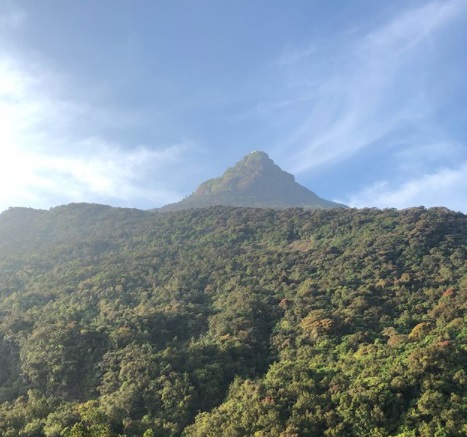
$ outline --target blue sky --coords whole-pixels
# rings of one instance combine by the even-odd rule
[[[287,2],[276,0],[164,0],[79,0],[1,0],[0,11],[0,211],[12,206],[47,208],[61,204],[84,201],[147,209],[177,201],[194,191],[201,181],[217,176],[253,149],[266,151],[275,162],[318,195],[357,207],[444,206],[467,213],[467,0],[378,2],[373,0],[332,1],[292,0]]]

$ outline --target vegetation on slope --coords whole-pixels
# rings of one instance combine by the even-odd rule
[[[46,211],[12,209],[0,215],[0,435],[5,436],[281,436],[467,436],[467,323],[467,216],[443,209],[373,210],[276,210],[221,207],[169,213],[155,213],[76,203]]]
[[[170,211],[183,210],[193,208],[209,207],[221,205],[230,206],[272,208],[283,208],[298,207],[318,209],[347,207],[344,205],[329,201],[321,198],[307,188],[297,183],[293,175],[284,171],[270,159],[268,155],[264,152],[255,151],[247,155],[232,167],[227,169],[221,177],[211,179],[202,183],[194,193],[179,202],[164,206],[161,210]]]

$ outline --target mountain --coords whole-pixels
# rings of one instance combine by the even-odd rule
[[[336,208],[345,208],[346,206],[320,198],[313,192],[296,182],[293,175],[282,170],[265,152],[256,151],[247,155],[237,163],[234,167],[227,169],[221,177],[209,180],[201,184],[195,192],[180,202],[167,205],[161,209],[166,210],[180,210],[221,205],[251,207],[267,207],[278,208],[301,207],[313,209]]]
[[[145,211],[91,204],[72,204],[46,210],[13,208],[0,214],[0,437],[85,437],[350,436],[467,436],[467,216],[441,208],[413,208],[405,210],[350,209],[248,208],[220,206],[171,212]]]

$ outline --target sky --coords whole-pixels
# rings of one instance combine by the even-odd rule
[[[193,192],[202,181],[218,176],[252,150],[263,150],[283,169],[295,175],[297,181],[322,197],[356,207],[403,208],[414,206],[443,206],[467,214],[467,0],[420,1],[412,0],[375,1],[371,0],[134,0],[0,0],[0,212],[16,205],[44,209],[73,202],[90,202],[145,209],[154,208],[180,200]]]

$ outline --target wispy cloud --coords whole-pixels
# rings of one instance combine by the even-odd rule
[[[346,40],[336,37],[335,44],[329,42],[321,49],[315,45],[306,47],[302,50],[289,53],[282,57],[280,63],[287,73],[290,93],[294,95],[306,95],[310,100],[307,114],[301,113],[305,121],[293,131],[287,142],[288,168],[297,173],[343,160],[370,146],[380,146],[385,137],[410,124],[418,124],[436,109],[436,103],[429,98],[430,83],[425,83],[421,68],[416,63],[430,54],[427,48],[440,32],[465,12],[467,4],[461,0],[430,2],[416,9],[402,12],[376,29],[365,33],[357,32]]]
[[[0,211],[12,206],[24,205],[42,208],[73,201],[93,201],[130,206],[158,206],[178,199],[182,196],[167,187],[167,179],[171,172],[169,168],[181,161],[191,145],[189,141],[155,147],[147,145],[117,143],[100,135],[98,127],[112,123],[120,125],[134,122],[132,114],[127,121],[122,113],[90,107],[84,103],[60,97],[58,87],[61,79],[40,65],[25,65],[7,53],[0,53],[0,187]]]
[[[396,184],[387,180],[378,182],[371,186],[351,196],[347,202],[350,206],[357,207],[374,206],[382,208],[394,207],[399,208],[422,205],[428,207],[449,205],[450,209],[461,211],[467,214],[467,160],[454,168],[443,168],[433,173],[414,179],[410,179],[400,184]]]

